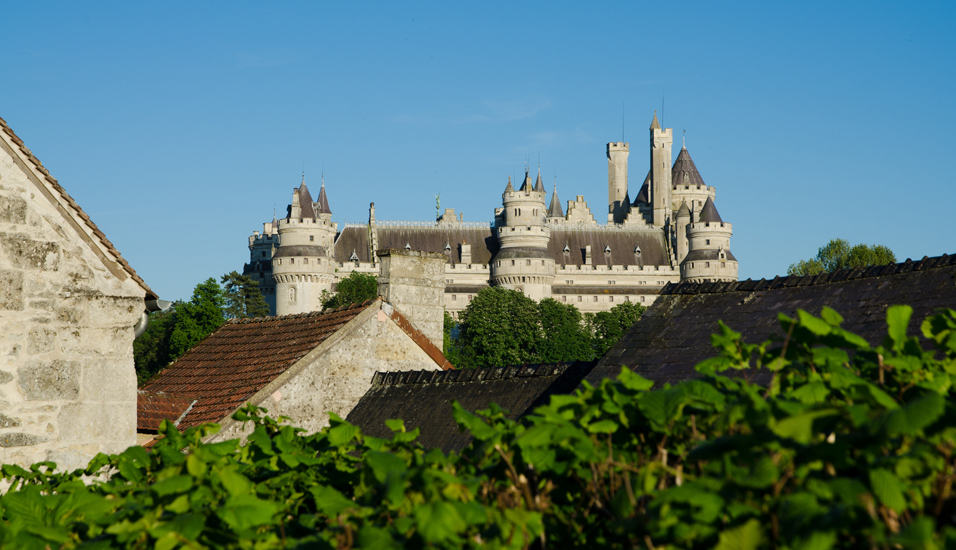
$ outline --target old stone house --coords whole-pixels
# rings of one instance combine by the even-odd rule
[[[40,461],[54,461],[62,468],[82,467],[98,452],[120,452],[136,441],[136,380],[133,361],[134,326],[142,322],[148,302],[155,304],[156,296],[97,227],[2,119],[0,119],[0,462],[27,465]]]
[[[314,432],[328,425],[328,411],[333,412],[344,418],[369,388],[373,374],[425,368],[436,371],[452,368],[439,349],[393,305],[381,298],[361,304],[355,304],[330,311],[229,321],[164,370],[139,391],[138,424],[142,443],[152,438],[163,419],[168,419],[182,429],[214,421],[224,428],[210,440],[218,441],[243,435],[242,425],[230,419],[233,412],[248,402],[266,408],[273,417],[283,415],[291,418],[296,426]]]
[[[141,389],[138,404],[138,426],[143,443],[152,438],[163,419],[168,419],[182,429],[208,422],[220,423],[224,428],[211,440],[221,440],[242,436],[242,426],[230,419],[233,412],[247,402],[263,407],[273,416],[283,415],[292,418],[295,425],[314,432],[328,425],[329,410],[344,418],[369,388],[375,373],[425,369],[437,371],[453,368],[441,352],[443,310],[439,299],[444,289],[441,255],[414,251],[388,250],[378,252],[384,270],[379,280],[379,299],[328,311],[229,321],[194,347]]]

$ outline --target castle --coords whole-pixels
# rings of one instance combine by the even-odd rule
[[[243,272],[257,281],[274,314],[281,315],[321,310],[322,291],[333,291],[335,282],[355,272],[379,275],[378,250],[399,249],[441,253],[446,256],[444,306],[452,316],[463,310],[478,291],[490,285],[518,289],[537,301],[547,297],[575,305],[582,312],[604,311],[624,301],[650,305],[667,283],[737,280],[738,264],[729,247],[732,225],[722,220],[714,204],[716,189],[705,184],[685,146],[672,164],[672,128],[662,129],[655,113],[650,128],[650,168],[633,202],[628,192],[628,142],[608,142],[608,199],[607,224],[598,224],[581,194],[563,210],[555,187],[548,203],[540,172],[533,183],[528,169],[517,191],[509,178],[493,224],[461,221],[450,208],[434,222],[377,222],[372,202],[367,224],[347,224],[340,230],[332,215],[323,179],[318,199],[314,202],[304,180],[295,190],[285,218],[263,223],[263,230],[249,237],[250,260]]]

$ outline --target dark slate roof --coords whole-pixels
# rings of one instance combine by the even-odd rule
[[[303,180],[299,188],[298,194],[299,204],[301,211],[301,219],[315,218],[315,214],[311,195],[304,180]]]
[[[688,252],[681,264],[690,261],[719,260],[719,249],[705,249],[703,250],[695,250]],[[727,260],[733,261],[737,261],[737,260],[730,250],[723,250]]]
[[[697,221],[701,222],[718,223],[724,223],[717,210],[711,197],[708,197],[700,213]]]
[[[553,192],[550,204],[548,211],[548,217],[565,217],[556,191],[556,187],[555,185]]]
[[[368,226],[346,226],[336,237],[334,247],[334,256],[336,261],[344,263],[350,259],[353,249],[361,262],[371,262]]]
[[[592,255],[591,265],[607,265],[609,259],[612,265],[668,265],[663,232],[655,229],[609,230],[590,228],[586,226],[552,226],[548,249],[557,265],[584,265],[586,245],[591,245]],[[641,248],[640,262],[634,251],[636,246]],[[610,258],[605,257],[604,251],[606,246],[611,250]],[[566,245],[570,250],[569,256],[565,256],[564,250]]]
[[[66,205],[80,218],[88,231],[91,239],[99,242],[108,252],[117,265],[145,291],[147,300],[159,298],[157,294],[153,291],[128,263],[105,235],[52,175],[40,161],[9,126],[4,119],[0,117],[0,132],[7,135],[10,140],[19,149],[18,154],[23,158],[29,161],[38,172],[42,175],[46,182]],[[81,233],[85,230],[78,229]]]
[[[326,256],[325,248],[320,246],[312,245],[286,245],[277,248],[273,258],[290,257],[314,257],[321,258]]]
[[[446,255],[448,263],[461,263],[460,244],[464,241],[471,246],[472,264],[488,264],[493,256],[498,250],[498,243],[490,226],[477,228],[448,224],[428,227],[376,226],[379,250],[392,249],[404,249],[407,243],[413,250],[446,254],[445,246],[450,244],[451,250]],[[344,261],[348,258],[347,254],[344,259],[337,257],[338,261]],[[351,255],[351,248],[347,252]],[[338,246],[335,251],[338,255]]]
[[[843,328],[862,336],[872,345],[880,345],[886,333],[885,310],[889,305],[906,304],[914,308],[909,334],[920,336],[919,323],[938,307],[956,308],[956,256],[944,256],[881,266],[843,270],[816,276],[794,276],[755,281],[750,280],[720,283],[683,283],[666,285],[658,299],[587,377],[594,384],[603,377],[616,376],[622,364],[659,384],[676,382],[697,376],[694,365],[717,354],[710,345],[710,334],[717,332],[719,319],[743,336],[744,340],[756,344],[772,336],[783,338],[777,319],[778,312],[793,316],[799,308],[818,316],[823,306],[831,307],[844,317]]]
[[[347,421],[361,428],[364,434],[376,437],[390,437],[392,433],[384,423],[390,419],[403,419],[407,430],[420,429],[419,441],[425,448],[438,448],[444,451],[461,451],[471,439],[469,434],[460,432],[453,418],[452,402],[457,401],[466,409],[472,412],[487,408],[492,402],[509,411],[508,418],[515,419],[548,402],[551,395],[571,393],[594,366],[594,362],[565,363],[444,371],[419,371],[375,374],[370,389],[348,415]]]
[[[684,216],[689,218],[691,215],[690,210],[687,205],[686,201],[682,201],[681,205],[678,211],[677,216],[678,217]]]
[[[540,167],[539,169],[534,189],[534,191],[539,192],[545,192],[545,188],[544,188],[540,171]]]
[[[642,204],[650,204],[649,192],[651,180],[651,175],[650,171],[649,171],[637,195],[633,204],[635,206]]]
[[[697,187],[702,186],[706,186],[695,165],[688,152],[687,148],[683,147],[673,165],[672,170],[672,185],[676,186],[683,185],[688,185]],[[685,176],[687,180],[685,183]]]
[[[320,190],[320,192],[317,203],[318,207],[318,214],[332,214],[329,204],[323,180]]]

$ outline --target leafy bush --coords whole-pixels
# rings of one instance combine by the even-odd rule
[[[922,322],[922,334],[937,350],[926,351],[906,332],[912,309],[898,305],[887,310],[888,334],[878,348],[839,327],[843,319],[828,308],[817,318],[802,311],[794,318],[779,316],[785,339],[749,345],[723,324],[712,340],[720,355],[697,366],[701,378],[662,388],[624,369],[619,378],[558,397],[520,421],[509,421],[496,406],[475,415],[455,406],[455,418],[475,439],[460,455],[422,449],[400,421],[389,421],[394,434],[390,441],[363,436],[359,429],[333,417],[330,428],[311,436],[261,415],[262,410],[247,406],[235,418],[255,423],[247,442],[201,443],[216,427],[191,428],[181,435],[167,422],[160,429],[165,436],[149,454],[137,446],[114,456],[98,456],[85,471],[52,474],[50,462],[25,469],[6,465],[1,473],[15,485],[0,500],[0,546],[27,548],[307,548],[519,548],[528,547],[579,548],[955,548],[956,410],[952,394],[956,372],[956,312],[949,309]],[[107,481],[84,485],[80,478],[106,468],[113,474]],[[764,374],[769,382],[765,387],[739,377]]]

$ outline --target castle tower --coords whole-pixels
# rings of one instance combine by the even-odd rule
[[[555,183],[550,204],[547,213],[547,218],[549,223],[555,223],[565,221],[565,216],[560,203],[560,199],[558,197]]]
[[[686,256],[688,252],[689,244],[687,234],[687,227],[691,221],[691,212],[686,202],[682,202],[676,216],[676,229],[675,236],[676,240],[677,262],[679,265]]]
[[[729,242],[732,235],[732,225],[722,221],[712,199],[708,198],[700,212],[698,220],[685,226],[688,240],[688,252],[680,264],[681,280],[691,282],[736,281],[738,276],[738,262],[730,251]]]
[[[554,278],[554,261],[547,249],[551,231],[546,222],[546,193],[539,175],[537,184],[532,188],[530,174],[526,171],[524,182],[518,191],[513,190],[510,181],[502,196],[503,207],[498,217],[501,224],[497,226],[499,250],[491,260],[491,281],[493,285],[520,290],[536,301],[551,296],[551,285]]]
[[[629,211],[628,184],[628,165],[629,147],[627,142],[609,142],[607,146],[608,172],[608,223],[623,223]]]
[[[331,254],[337,227],[331,220],[331,213],[323,182],[318,201],[314,203],[303,178],[300,187],[294,189],[287,217],[278,221],[278,246],[272,258],[272,271],[275,284],[275,314],[280,315],[302,313],[320,310],[322,291],[331,291],[334,274],[334,261]]]
[[[667,224],[672,212],[671,190],[672,186],[671,177],[671,161],[672,129],[662,129],[655,113],[650,128],[651,161],[650,168],[650,197],[653,210],[653,226],[662,227]]]

